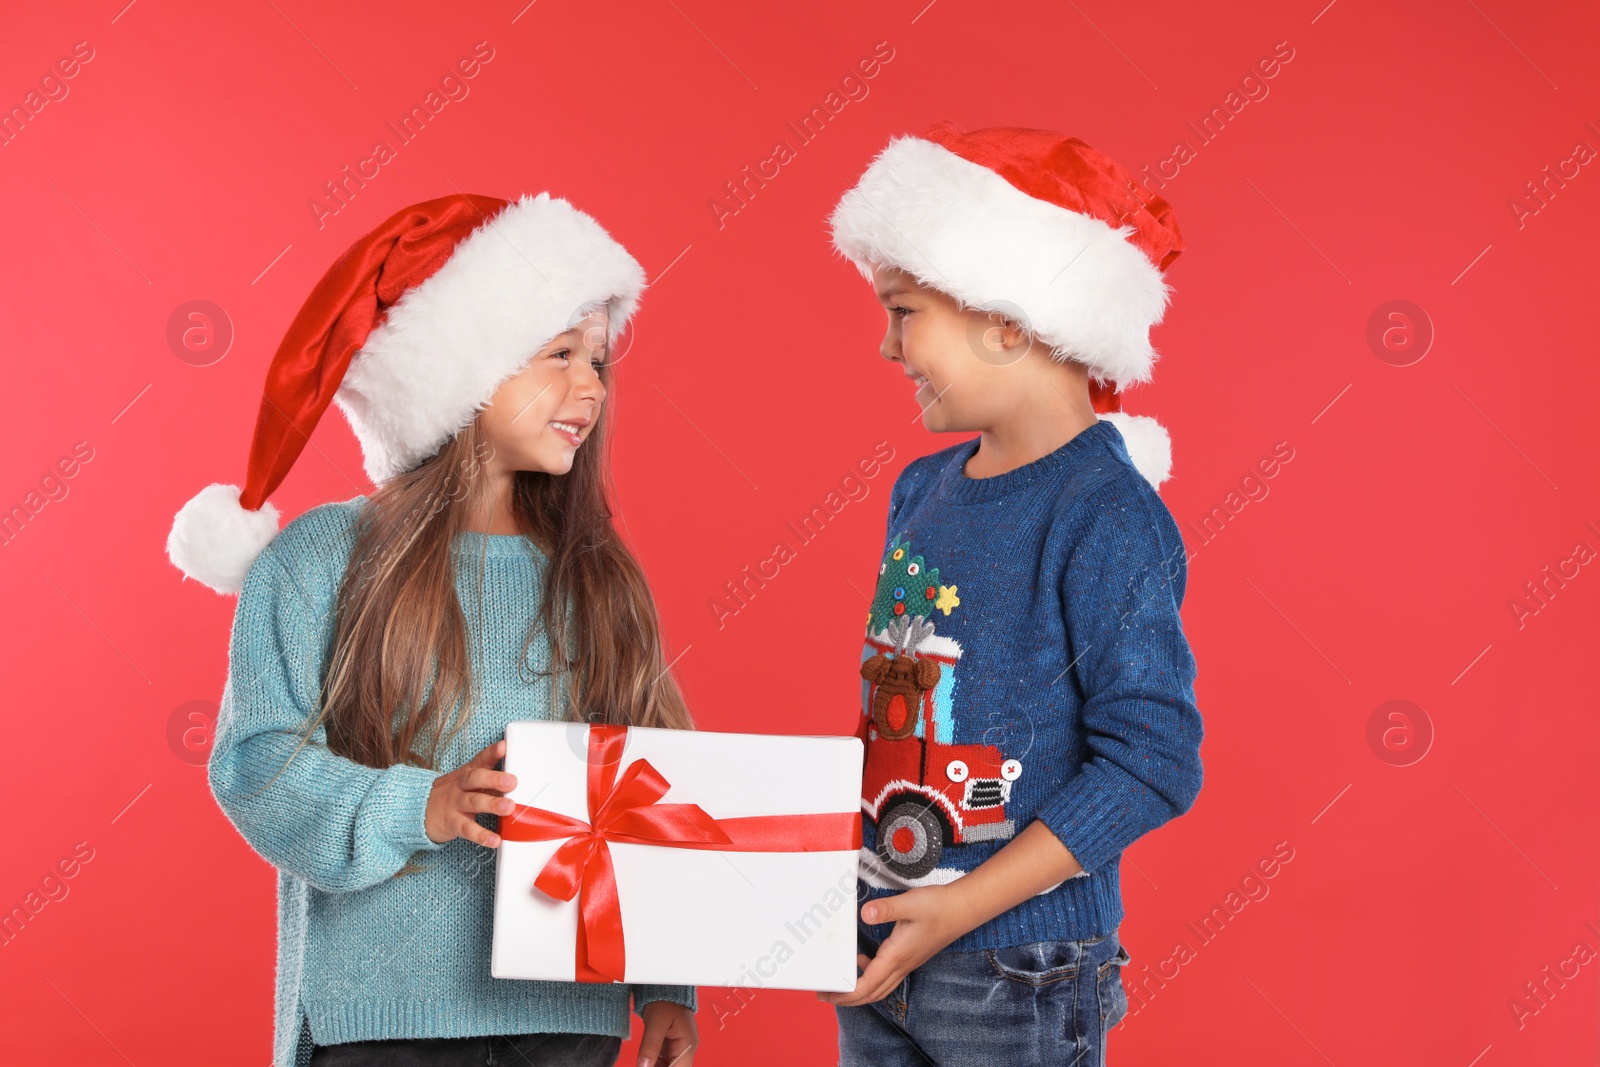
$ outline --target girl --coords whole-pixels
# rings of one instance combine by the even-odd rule
[[[178,513],[166,548],[176,566],[219,592],[238,593],[227,679],[207,774],[217,802],[252,847],[278,869],[278,957],[274,1067],[374,1064],[613,1064],[629,1031],[629,1001],[645,1020],[639,1065],[689,1067],[696,1042],[693,988],[498,980],[489,976],[496,816],[510,811],[514,777],[497,770],[509,720],[566,718],[690,728],[689,712],[665,665],[655,607],[640,567],[615,533],[608,504],[605,401],[612,377],[611,343],[630,317],[645,283],[641,267],[591,217],[544,193],[515,202],[459,194],[408,207],[362,238],[329,269],[299,312],[271,363],[251,449],[247,486],[209,485]],[[312,508],[279,531],[268,497],[286,475],[331,398],[353,425],[375,493]]]

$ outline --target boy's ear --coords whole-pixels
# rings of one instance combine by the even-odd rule
[[[1021,324],[999,312],[989,312],[989,342],[1001,347],[997,354],[1001,363],[1014,363],[1025,355],[1039,342]]]
[[[975,353],[986,362],[996,365],[1009,365],[1019,360],[1035,346],[1036,340],[1025,328],[1014,319],[999,311],[977,312],[975,324],[977,328],[969,331],[969,342],[973,345]]]
[[[1028,331],[1015,321],[998,313],[992,313],[991,316],[999,329],[1001,338],[1006,347],[1012,349],[1026,349],[1034,343],[1034,339]]]

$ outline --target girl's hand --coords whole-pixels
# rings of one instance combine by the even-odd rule
[[[516,787],[516,776],[494,769],[494,765],[504,756],[505,743],[503,739],[488,746],[468,763],[449,773],[435,779],[425,812],[425,831],[430,839],[441,844],[460,837],[490,848],[499,847],[502,838],[476,821],[475,812],[509,815],[515,803],[503,797],[504,792]]]
[[[686,1006],[665,1000],[648,1002],[641,1010],[644,1024],[637,1067],[690,1067],[698,1040],[693,1014]]]
[[[869,901],[861,907],[861,918],[868,923],[895,922],[892,932],[882,943],[875,957],[858,956],[858,964],[863,970],[855,990],[849,993],[817,992],[817,998],[838,1006],[856,1006],[880,1000],[894,990],[907,975],[971,928],[957,899],[948,886],[934,885],[909,890],[896,896]]]

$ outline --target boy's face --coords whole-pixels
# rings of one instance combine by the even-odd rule
[[[960,308],[950,296],[921,284],[915,277],[895,268],[881,267],[873,270],[874,289],[888,316],[887,330],[879,350],[884,359],[899,364],[913,385],[925,428],[934,432],[964,432],[988,430],[1008,412],[1017,410],[1020,392],[1037,385],[1028,363],[1050,358],[1019,326],[994,313]]]

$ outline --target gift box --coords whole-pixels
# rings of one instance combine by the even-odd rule
[[[512,722],[506,728],[505,770],[517,777],[512,815],[500,816],[491,969],[496,978],[848,991],[854,988],[862,746],[857,737],[773,736],[554,722]]]

